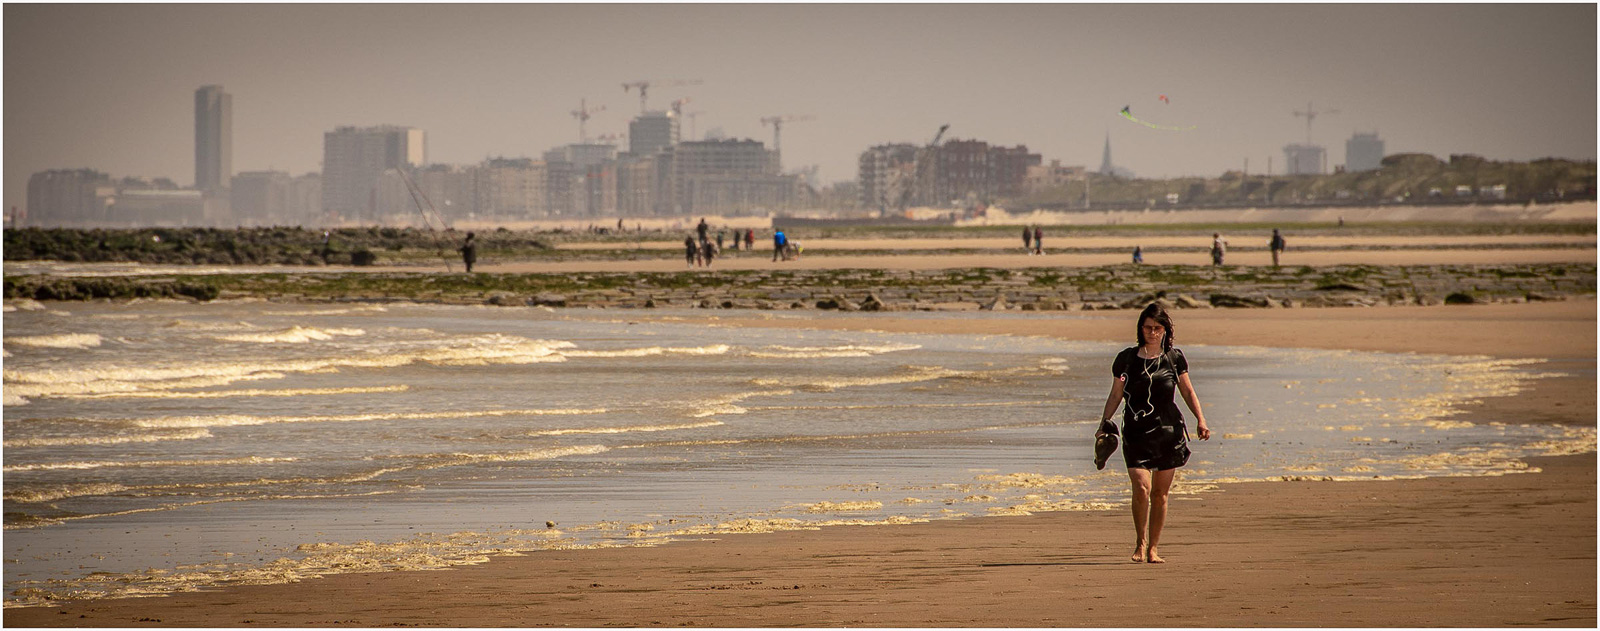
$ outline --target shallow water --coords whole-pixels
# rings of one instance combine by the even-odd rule
[[[260,302],[18,303],[5,313],[4,432],[5,586],[8,607],[63,598],[150,594],[242,582],[276,582],[328,572],[429,567],[480,561],[487,554],[558,547],[643,544],[716,533],[1109,507],[1126,500],[1125,475],[1116,464],[1095,472],[1089,444],[1119,345],[1009,336],[895,334],[718,327],[710,320],[639,321],[618,312],[421,305],[289,305]],[[1216,439],[1197,444],[1177,492],[1199,492],[1215,482],[1309,477],[1358,478],[1518,473],[1529,455],[1593,451],[1593,428],[1458,423],[1447,418],[1452,402],[1510,392],[1539,374],[1538,361],[1189,345],[1186,352]],[[913,314],[929,318],[1049,317],[1070,328],[1077,315]],[[816,318],[827,316],[718,312],[723,315]]]

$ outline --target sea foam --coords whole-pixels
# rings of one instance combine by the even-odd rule
[[[187,428],[249,426],[285,423],[359,422],[402,420],[478,418],[516,416],[588,415],[608,412],[607,408],[556,408],[552,409],[499,409],[452,411],[374,413],[337,415],[269,416],[239,415],[174,416],[136,419],[101,419],[108,424],[147,428]]]
[[[557,351],[573,347],[568,341],[537,340],[501,334],[491,334],[460,339],[430,340],[423,344],[395,349],[390,352],[359,356],[220,362],[201,362],[160,366],[131,366],[105,365],[66,369],[8,369],[3,372],[7,394],[23,397],[45,397],[62,395],[182,389],[224,385],[243,380],[280,378],[287,373],[311,373],[348,368],[391,368],[417,363],[444,365],[524,364],[566,361]]]
[[[325,341],[341,336],[360,336],[365,335],[365,331],[360,329],[344,328],[331,328],[323,329],[308,327],[296,326],[281,330],[259,333],[224,335],[214,336],[217,340],[250,343],[276,344],[285,343],[305,343],[313,341]]]
[[[148,460],[124,461],[109,460],[95,461],[79,461],[6,465],[2,468],[4,472],[17,472],[63,470],[87,470],[105,468],[145,468],[248,465],[298,461],[293,457],[252,457],[208,459]]]
[[[97,334],[61,334],[57,335],[7,337],[4,342],[8,345],[14,344],[23,346],[53,348],[84,349],[100,346],[102,342],[101,336]]]
[[[80,436],[17,438],[3,440],[3,446],[7,448],[38,447],[107,445],[133,443],[148,443],[181,440],[192,440],[212,438],[212,434],[207,429],[191,429],[186,431],[125,435],[101,436]]]
[[[833,358],[866,357],[887,353],[921,349],[919,344],[851,345],[816,347],[793,347],[778,345],[764,347],[760,349],[749,351],[749,356],[769,358]]]

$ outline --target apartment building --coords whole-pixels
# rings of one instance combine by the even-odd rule
[[[27,193],[27,210],[32,226],[89,227],[105,221],[107,199],[115,194],[113,182],[108,174],[89,169],[58,169],[35,173],[30,176]]]
[[[918,149],[912,144],[900,143],[879,145],[870,148],[860,154],[858,173],[859,197],[858,203],[864,208],[884,210],[892,209],[896,206],[904,186],[911,181],[912,171]]]
[[[1345,171],[1350,173],[1380,169],[1384,154],[1384,141],[1379,138],[1376,132],[1369,134],[1355,133],[1346,143],[1346,152]]]
[[[776,155],[758,141],[729,139],[677,143],[672,159],[672,187],[676,212],[694,214],[745,215],[790,204],[797,196],[800,186],[799,177],[778,174]]]
[[[386,170],[419,166],[426,163],[425,133],[422,129],[386,125],[364,128],[345,126],[325,133],[322,181],[322,205],[326,212],[341,220],[363,222],[377,221],[379,214],[377,188]]]

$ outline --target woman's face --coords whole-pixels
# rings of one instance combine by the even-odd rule
[[[1165,333],[1165,329],[1156,319],[1147,317],[1141,323],[1140,328],[1142,335],[1142,340],[1147,344],[1158,344],[1162,342]]]

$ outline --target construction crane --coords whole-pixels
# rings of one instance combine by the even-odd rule
[[[570,112],[579,122],[580,144],[587,144],[586,128],[585,124],[592,116],[592,114],[605,110],[605,105],[600,105],[592,109],[586,105],[586,99],[580,99],[580,109]]]
[[[1337,114],[1340,110],[1327,110],[1319,112],[1315,110],[1309,101],[1305,111],[1296,111],[1292,113],[1298,117],[1305,117],[1307,122],[1306,143],[1307,146],[1312,145],[1312,123],[1318,115],[1327,114]]]
[[[683,97],[685,98],[678,99],[672,102],[671,109],[675,117],[680,117],[683,115],[682,110],[682,106],[692,100],[688,97]]]
[[[696,128],[696,120],[699,115],[707,113],[701,109],[696,111],[689,112],[685,115],[689,120],[689,140],[693,141],[697,139],[695,132]]]
[[[932,161],[932,157],[949,124],[945,124],[940,127],[932,140],[915,154],[911,170],[912,174],[909,183],[902,187],[895,208],[895,212],[904,212],[913,194],[922,178],[926,165]]]
[[[673,87],[702,84],[702,80],[697,79],[689,80],[641,80],[622,84],[625,93],[636,87],[640,95],[640,114],[647,112],[647,89],[652,86],[661,87]]]
[[[786,122],[797,122],[814,120],[814,116],[810,115],[779,115],[781,116],[764,117],[760,119],[763,125],[771,125],[774,129],[774,136],[773,149],[774,153],[781,153],[780,142],[782,124]]]

